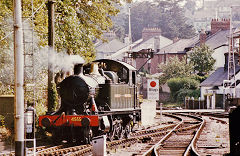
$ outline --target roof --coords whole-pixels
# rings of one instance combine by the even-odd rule
[[[229,44],[228,43],[228,37],[227,37],[229,34],[229,30],[221,30],[223,31],[219,31],[214,34],[210,36],[206,39],[206,43],[204,43],[212,49],[215,49],[223,45]]]
[[[132,47],[141,42],[142,42],[143,39],[140,39],[136,41],[135,42],[120,49],[116,52],[110,56],[109,56],[106,58],[113,59],[117,59],[122,57],[123,54],[124,56],[125,52],[129,51],[130,47]]]
[[[126,46],[126,45],[117,39],[114,39],[108,42],[105,42],[101,44],[96,46],[96,51],[99,52],[105,52],[107,53],[116,52],[120,49],[121,49]]]
[[[231,30],[220,30],[218,31],[214,34],[211,35],[207,37],[205,44],[210,47],[210,48],[214,50],[218,48],[219,47],[224,46],[228,46],[228,41],[229,31]],[[198,38],[198,41],[193,44],[192,47],[197,46],[201,45],[200,44],[200,40]],[[237,28],[233,28],[233,33],[236,29]]]
[[[222,86],[223,82],[223,80],[227,80],[228,70],[224,70],[224,67],[220,67],[205,80],[200,84],[201,88],[202,86],[206,87],[217,86]],[[240,66],[236,66],[236,72],[237,74],[240,70]]]
[[[124,47],[120,49],[115,53],[108,57],[108,58],[115,59],[116,59],[122,56],[125,52],[129,51],[130,47],[132,47],[132,51],[139,51],[143,49],[147,49],[151,48],[154,49],[154,38],[157,36],[153,36],[155,37],[152,37],[145,41],[142,40],[144,39],[140,39],[136,41],[130,45]],[[160,39],[160,48],[167,45],[172,43],[173,41],[165,37],[160,35],[159,37]],[[165,42],[162,42],[163,41]]]
[[[162,48],[161,48],[159,53],[157,54],[166,53],[180,53],[185,52],[185,48],[189,47],[194,44],[197,40],[198,42],[198,36],[196,36],[190,39],[181,39],[178,41]]]
[[[143,40],[135,45],[133,46],[132,51],[139,51],[143,49],[154,49],[154,47],[155,37],[159,37],[159,46],[160,50],[161,48],[166,46],[172,43],[173,43],[173,41],[161,35],[157,35],[159,36],[155,36],[148,39],[144,41],[145,40]]]

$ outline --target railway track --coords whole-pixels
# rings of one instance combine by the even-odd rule
[[[129,139],[116,140],[109,142],[107,142],[107,147],[108,151],[116,149],[116,148],[129,146],[139,141],[144,142],[150,138],[158,138],[159,136],[163,136],[170,130],[174,127],[175,127],[177,123],[171,122],[169,122],[171,123],[163,127],[156,127],[152,129],[137,131],[131,135]],[[51,147],[51,149],[48,148],[38,152],[37,155],[91,155],[92,150],[92,146],[90,145],[82,145],[80,146],[68,147],[59,149],[54,147]],[[177,120],[179,120],[178,118],[174,116],[168,115]]]
[[[195,149],[198,155],[226,155],[230,153],[230,141],[229,134],[228,115],[222,115],[218,113],[217,115],[213,114],[205,116],[202,117],[206,120],[206,125],[203,130],[203,131],[196,144]]]
[[[121,154],[115,149],[124,148],[133,148],[137,146],[137,144],[141,144],[143,146],[141,150],[143,152],[136,152],[130,155],[165,155],[163,154],[172,155],[199,155],[199,148],[197,148],[197,141],[203,128],[204,128],[205,122],[203,119],[194,115],[178,114],[169,114],[169,116],[175,116],[180,121],[177,123],[173,123],[165,127],[139,131],[135,133],[128,139],[118,140],[107,143],[107,149],[110,155],[114,155],[114,150],[117,155]],[[66,156],[73,155],[91,155],[92,149],[92,145],[82,148],[70,147],[68,150],[63,148],[60,152],[59,150],[53,154],[45,153],[45,155],[68,155]],[[218,117],[210,117],[208,118],[217,122],[224,124],[224,122],[219,121]]]
[[[195,146],[197,138],[200,136],[201,131],[203,128],[205,123],[204,120],[199,117],[193,116],[191,115],[181,114],[181,116],[186,116],[181,118],[181,122],[175,126],[172,130],[168,132],[168,134],[163,137],[158,143],[154,145],[147,151],[143,154],[144,156],[157,155],[188,155],[191,153],[195,153]]]

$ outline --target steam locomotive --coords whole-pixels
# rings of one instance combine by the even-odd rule
[[[61,105],[58,111],[47,114],[39,117],[39,126],[47,128],[45,129],[52,134],[52,139],[56,142],[60,142],[64,140],[71,142],[82,143],[84,144],[89,143],[94,136],[106,135],[108,140],[119,139],[125,137],[127,138],[132,130],[133,126],[141,120],[141,112],[137,98],[137,82],[136,69],[132,66],[124,62],[105,59],[101,59],[85,65],[81,64],[76,64],[74,67],[74,74],[64,79],[58,86],[58,90],[61,100]]]

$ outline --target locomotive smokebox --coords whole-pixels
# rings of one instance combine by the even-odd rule
[[[83,73],[83,64],[75,64],[74,67],[74,75],[78,75]]]

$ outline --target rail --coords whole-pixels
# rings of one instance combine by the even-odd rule
[[[187,147],[184,153],[185,156],[190,155],[190,153],[194,155],[194,154],[198,155],[194,147],[196,144],[196,142],[201,133],[202,130],[205,124],[205,121],[200,117],[187,114],[176,114],[174,115],[170,115],[177,117],[179,119],[181,119],[180,123],[179,123],[170,131],[156,144],[153,146],[142,155],[145,156],[158,156],[158,150],[161,145],[162,145],[164,141],[171,137],[174,132],[185,131],[195,128],[199,127],[196,133],[190,143]],[[185,121],[181,118],[176,115],[178,115],[187,116],[195,119],[201,122],[198,123],[197,121],[194,125],[181,128],[180,126],[182,126],[184,122]]]
[[[169,136],[170,138],[171,133],[175,131],[183,122],[182,118],[179,117],[175,115],[169,114],[164,114],[164,115],[172,117],[177,119],[181,121],[172,129],[172,130],[167,133],[167,135],[166,135],[154,146],[153,146],[142,155],[145,156],[157,156],[157,153],[155,147],[158,147],[163,141],[164,140],[168,138]]]
[[[191,156],[189,155],[194,156],[199,156],[199,155],[196,149],[195,149],[197,141],[201,134],[201,131],[202,133],[204,127],[206,123],[204,119],[200,118],[198,119],[203,121],[201,123],[201,124],[195,135],[187,149],[184,154],[184,156]]]

